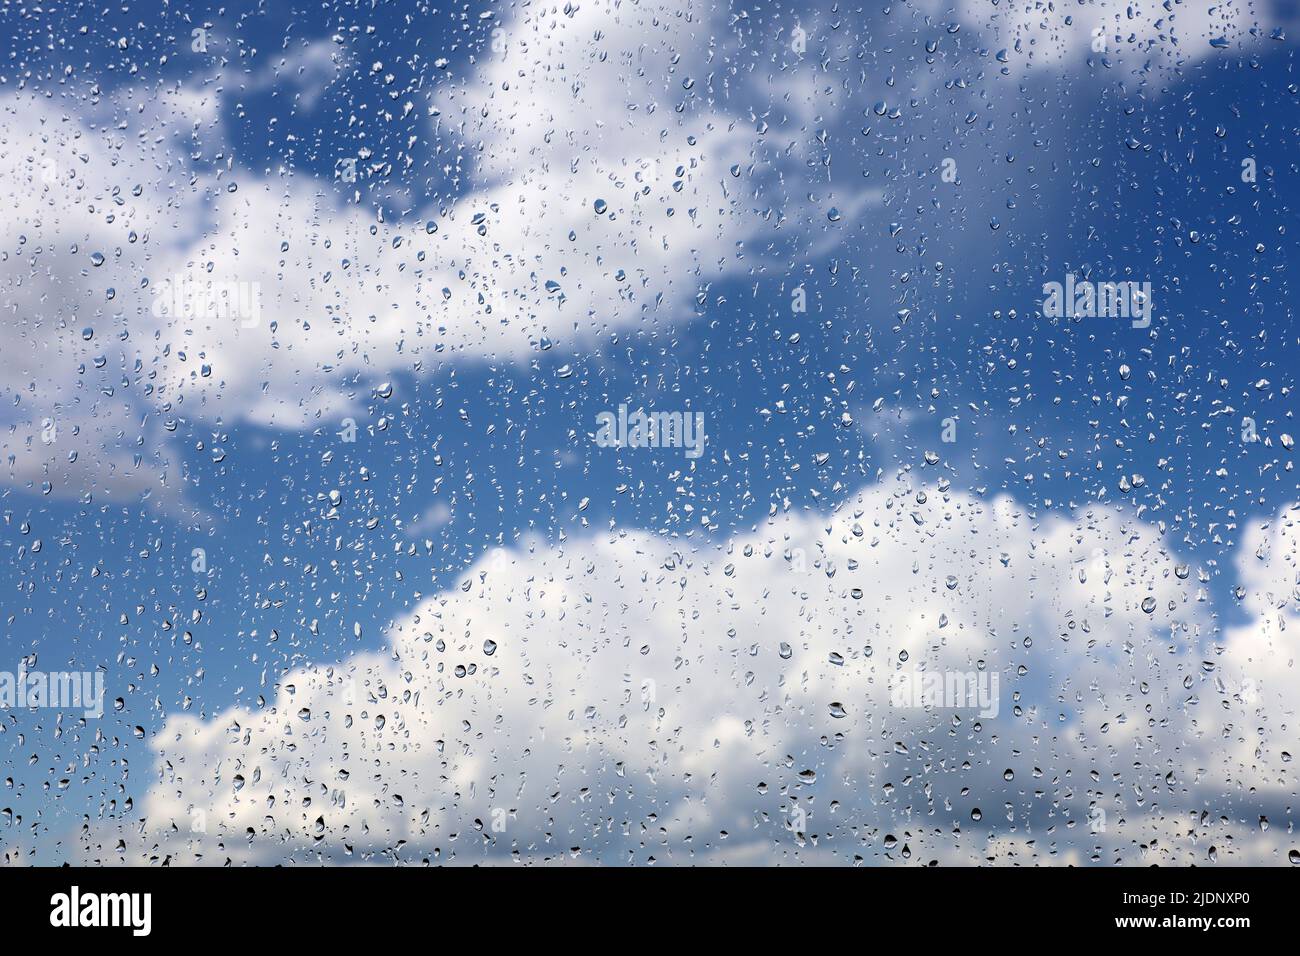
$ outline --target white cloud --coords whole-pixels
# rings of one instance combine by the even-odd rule
[[[285,41],[283,52],[241,84],[241,89],[247,92],[274,91],[283,95],[291,95],[295,104],[307,111],[314,109],[335,81],[350,69],[351,59],[341,45],[341,37],[313,41],[301,40],[295,42]]]
[[[210,721],[175,715],[159,733],[158,781],[144,802],[146,834],[126,840],[131,857],[161,849],[179,860],[272,860],[386,852],[405,841],[401,859],[552,858],[715,860],[899,858],[977,861],[1000,854],[1028,861],[1186,862],[1203,858],[1207,831],[1237,827],[1256,807],[1239,797],[1231,822],[1196,818],[1224,793],[1219,720],[1246,718],[1245,706],[1219,693],[1200,661],[1214,626],[1194,573],[1184,578],[1157,530],[1104,509],[1038,521],[1011,502],[876,485],[832,519],[786,518],[710,552],[690,553],[643,533],[577,541],[556,552],[539,544],[487,557],[463,581],[390,626],[386,651],[288,673],[262,711],[235,707]],[[999,674],[1002,712],[983,721],[970,711],[902,709],[889,703],[888,676],[903,667]],[[1089,807],[1105,813],[1105,833],[1089,833]],[[205,815],[206,834],[187,833],[196,809]],[[1228,839],[1218,851],[1227,862],[1243,852]],[[789,831],[803,811],[807,838]]]
[[[448,523],[453,516],[451,508],[446,502],[439,500],[425,509],[418,519],[407,526],[406,535],[413,537],[429,534],[436,531]]]
[[[0,448],[9,481],[61,495],[136,496],[146,492],[174,502],[177,488],[169,482],[157,406],[143,399],[153,390],[160,355],[148,332],[132,316],[133,283],[146,274],[153,249],[166,243],[175,225],[195,213],[198,200],[178,188],[184,181],[175,132],[187,133],[213,121],[210,101],[182,91],[162,89],[147,107],[123,101],[121,109],[137,114],[141,136],[130,138],[107,124],[92,126],[33,97],[15,97],[4,103],[0,121],[0,143],[14,159],[0,174],[0,192],[9,208],[0,229],[0,331],[7,345],[0,353],[0,380],[8,393],[0,417]]]
[[[1065,68],[1082,64],[1087,58],[1116,60],[1136,57],[1160,66],[1185,66],[1213,53],[1212,41],[1222,41],[1234,48],[1254,42],[1247,32],[1254,22],[1246,4],[1214,0],[1181,0],[1174,2],[1119,0],[1094,0],[1088,3],[1050,3],[1043,0],[1008,0],[995,6],[979,0],[962,0],[957,18],[976,29],[995,51],[1006,50],[1004,61],[1011,70],[1036,67]]]
[[[103,103],[76,102],[79,113],[63,112],[57,100],[22,94],[7,101],[0,135],[19,161],[0,171],[0,192],[13,207],[0,232],[0,324],[10,345],[0,357],[0,377],[10,393],[0,422],[9,482],[62,494],[177,495],[165,437],[175,416],[305,428],[355,412],[371,385],[399,372],[426,374],[445,362],[472,359],[520,361],[547,343],[598,352],[629,331],[665,329],[689,315],[709,283],[770,269],[784,243],[813,242],[810,223],[785,222],[780,197],[809,197],[804,171],[814,166],[797,136],[783,141],[752,108],[766,101],[805,125],[828,122],[816,88],[779,71],[765,79],[731,70],[734,39],[722,24],[668,4],[589,3],[573,8],[527,8],[492,32],[492,43],[464,81],[442,84],[430,103],[410,98],[400,108],[428,111],[429,137],[463,145],[473,190],[422,216],[438,230],[388,225],[311,181],[240,170],[219,144],[200,153],[225,158],[225,175],[194,174],[186,147],[221,135],[216,93],[181,87],[125,90]],[[1087,54],[1096,22],[1123,32],[1124,44],[1187,59],[1209,52],[1208,37],[1241,33],[1242,6],[1194,3],[1139,7],[1108,1],[1079,8],[1026,3],[963,7],[958,18],[1015,52],[1011,60],[1055,65]],[[154,293],[178,275],[260,292],[262,321],[251,328],[225,315],[156,316]],[[316,91],[350,61],[346,45],[332,39],[291,46],[242,85]],[[867,190],[837,198],[852,220],[882,196]],[[47,420],[60,424],[58,444],[39,440]],[[783,60],[792,58],[783,32],[771,38]],[[805,251],[820,255],[833,231]]]
[[[0,280],[6,298],[5,331],[20,345],[0,359],[0,376],[19,402],[8,411],[10,480],[32,482],[59,470],[56,490],[116,489],[131,494],[160,485],[167,466],[164,424],[178,416],[304,429],[355,410],[372,385],[400,372],[426,374],[449,360],[523,360],[544,344],[600,351],[628,330],[663,328],[686,317],[709,282],[763,268],[763,257],[799,232],[756,193],[758,182],[784,182],[776,196],[798,189],[804,157],[799,143],[758,132],[748,94],[728,108],[719,89],[717,26],[664,5],[591,3],[571,13],[530,8],[502,29],[505,47],[480,62],[466,82],[439,92],[435,108],[409,100],[402,108],[429,109],[430,136],[467,145],[474,190],[419,217],[437,227],[389,225],[311,180],[241,170],[219,144],[198,152],[226,162],[222,173],[192,173],[185,146],[220,133],[213,95],[180,88],[156,91],[158,105],[129,91],[79,117],[29,94],[7,101],[3,136],[27,160],[0,171],[0,191],[17,209],[6,222]],[[155,307],[176,277],[259,296],[258,323],[211,310],[179,315]],[[330,41],[291,51],[243,84],[258,90],[277,74],[296,87],[316,83],[347,54]],[[58,418],[77,439],[78,469],[57,466],[32,440],[45,419]],[[47,160],[59,170],[51,184],[38,181]]]
[[[525,11],[498,35],[499,44],[463,86],[449,88],[434,101],[431,135],[468,144],[476,188],[444,209],[424,211],[430,228],[392,228],[303,184],[255,183],[219,200],[216,223],[173,267],[220,282],[258,283],[268,321],[251,330],[230,322],[173,323],[165,334],[185,337],[214,371],[209,378],[173,362],[169,387],[194,407],[288,427],[303,427],[321,413],[340,414],[355,398],[336,384],[345,375],[371,380],[456,359],[521,360],[546,344],[564,348],[603,348],[620,331],[681,321],[710,282],[750,270],[770,242],[784,240],[754,192],[756,182],[780,174],[797,183],[802,156],[795,143],[766,144],[750,116],[686,103],[686,87],[708,82],[715,41],[708,24],[654,5],[593,3],[566,14],[552,8]],[[762,235],[765,240],[751,255],[745,246]]]
[[[1248,622],[1228,628],[1223,640],[1207,658],[1219,696],[1238,704],[1245,712],[1224,712],[1213,726],[1228,767],[1227,779],[1242,787],[1251,787],[1269,797],[1289,803],[1294,799],[1295,787],[1292,760],[1297,749],[1295,727],[1300,708],[1300,681],[1296,672],[1300,649],[1300,505],[1292,505],[1270,520],[1249,529],[1239,547],[1236,562],[1236,588]]]

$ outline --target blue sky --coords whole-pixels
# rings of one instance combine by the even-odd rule
[[[6,298],[4,547],[10,668],[31,653],[47,668],[106,669],[108,714],[83,726],[46,708],[5,717],[11,779],[1,840],[14,859],[131,862],[347,858],[344,845],[411,859],[590,858],[896,862],[883,835],[906,830],[936,858],[967,862],[994,854],[1138,862],[1154,840],[1177,862],[1206,862],[1206,840],[1230,861],[1283,862],[1295,773],[1278,754],[1252,761],[1240,728],[1263,722],[1271,747],[1284,739],[1298,697],[1284,677],[1296,622],[1294,433],[1296,328],[1286,268],[1293,261],[1296,81],[1284,7],[1182,3],[1140,10],[1106,2],[1039,17],[1012,5],[826,7],[594,4],[566,12],[521,5],[440,10],[422,4],[49,7],[7,11],[0,89],[11,217],[0,267]],[[1020,692],[1084,735],[1077,751],[1018,726],[1009,700],[996,741],[955,744],[992,770],[942,803],[952,776],[930,765],[901,769],[883,798],[831,750],[873,754],[880,733],[917,754],[947,716],[914,714],[896,734],[870,691],[839,741],[799,715],[826,710],[811,662],[787,674],[773,648],[796,621],[726,637],[764,662],[756,679],[792,695],[759,752],[727,751],[706,774],[715,718],[745,711],[746,674],[702,656],[713,693],[682,688],[681,750],[639,785],[613,832],[557,768],[572,764],[599,791],[625,731],[616,719],[569,757],[545,751],[527,711],[496,714],[493,679],[521,694],[534,654],[500,637],[562,555],[605,555],[586,600],[631,645],[696,648],[718,636],[641,620],[612,591],[640,578],[703,601],[768,608],[769,579],[726,573],[747,541],[830,542],[918,497],[984,513],[943,552],[898,530],[882,568],[918,561],[916,581],[961,578],[974,642],[1010,679],[1025,656]],[[474,735],[428,700],[403,716],[413,764],[392,758],[333,815],[295,807],[330,775],[301,765],[271,811],[228,781],[271,757],[230,726],[274,732],[298,710],[284,688],[327,666],[420,671],[401,635],[437,606],[464,616],[471,645],[497,635],[475,690],[446,692],[504,739],[496,759],[456,773],[432,754],[475,753]],[[864,589],[880,650],[931,645],[939,633],[898,610],[923,606],[847,554],[795,607],[807,660],[820,666],[857,619]],[[1087,743],[1125,687],[1072,686],[1087,669],[1065,645],[1080,608],[1105,606],[1090,634],[1123,658],[1127,641],[1170,693],[1134,753]],[[152,291],[182,271],[261,285],[258,327],[151,314]],[[1044,318],[1041,287],[1068,274],[1153,283],[1154,321]],[[706,453],[596,447],[595,416],[620,404],[704,413]],[[478,794],[514,746],[546,770],[496,842],[463,836],[494,807]],[[1216,715],[1215,678],[1264,681],[1263,715]],[[1047,771],[1063,823],[1055,830],[1023,774],[1001,777],[1003,749]],[[1116,561],[1109,593],[1070,597],[1080,563],[1097,548]],[[594,652],[554,686],[618,699]],[[1086,809],[1120,792],[1123,824],[1089,835]],[[1029,604],[983,608],[1000,565]],[[1206,811],[1232,833],[1188,835],[1178,819]],[[778,823],[811,798],[816,841]],[[923,837],[903,791],[940,804]],[[1194,782],[1133,801],[1174,768]],[[1040,646],[1009,650],[991,617]],[[62,426],[52,448],[32,439],[47,418]],[[1081,550],[1038,557],[1051,534]],[[1149,593],[1163,595],[1157,614],[1129,613]],[[214,821],[182,834],[196,806]],[[427,803],[434,819],[424,830],[408,816]],[[795,775],[818,763],[822,790]],[[953,817],[972,833],[940,837]],[[986,805],[973,825],[968,792]]]

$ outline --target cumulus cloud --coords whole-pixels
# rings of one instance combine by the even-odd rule
[[[469,153],[472,188],[391,224],[314,179],[240,169],[221,144],[216,97],[184,88],[160,89],[148,105],[128,90],[109,103],[80,103],[80,113],[24,93],[5,104],[5,143],[25,160],[0,171],[0,192],[17,205],[4,228],[0,280],[10,341],[0,372],[13,400],[6,412],[9,480],[72,495],[93,489],[130,496],[167,486],[166,435],[179,417],[300,429],[343,416],[377,383],[396,373],[422,374],[455,360],[518,360],[552,347],[601,349],[627,330],[673,324],[693,312],[713,281],[754,271],[799,231],[778,206],[803,178],[803,136],[778,139],[750,111],[755,100],[717,77],[718,23],[660,5],[594,3],[567,11],[529,9],[493,32],[492,48],[465,80],[402,104],[402,112],[424,111],[428,139],[459,144]],[[346,66],[350,53],[331,40],[295,47],[241,83],[244,91],[286,86],[313,91]],[[184,151],[202,136],[219,140],[208,150],[225,169],[195,169]],[[51,450],[38,436],[46,420],[60,421],[63,446]],[[356,167],[362,177],[379,160],[367,154]],[[854,210],[871,199],[865,194],[843,199]]]
[[[1146,58],[1153,66],[1172,67],[1186,66],[1211,54],[1215,47],[1237,47],[1254,42],[1248,31],[1258,23],[1246,4],[1211,0],[1136,3],[1125,0],[1099,0],[1076,4],[1052,4],[1034,0],[1011,0],[994,6],[977,0],[965,0],[959,7],[959,20],[978,29],[981,37],[997,47],[999,60],[1008,70],[1039,67],[1067,68],[1090,59],[1101,61],[1132,56]]]
[[[284,42],[284,52],[241,84],[241,89],[247,92],[267,91],[291,94],[295,105],[306,111],[314,110],[331,87],[350,67],[350,58],[341,47],[341,37],[313,41],[299,40],[294,43]]]
[[[197,200],[178,188],[184,181],[181,142],[215,118],[210,99],[175,89],[161,89],[147,105],[124,98],[118,108],[136,114],[141,135],[131,139],[103,121],[70,114],[30,96],[15,97],[4,104],[0,140],[13,160],[0,175],[0,192],[11,206],[0,228],[0,328],[7,345],[0,353],[0,379],[8,396],[0,416],[0,446],[8,481],[51,494],[106,497],[152,495],[175,502],[176,486],[169,482],[162,438],[166,409],[149,400],[156,393],[157,367],[168,357],[130,311],[136,292],[129,285],[145,275],[153,255],[196,210]]]
[[[214,200],[216,221],[170,270],[219,287],[257,287],[266,321],[251,327],[224,314],[171,324],[164,334],[185,337],[210,373],[172,363],[169,387],[206,415],[219,413],[294,428],[353,406],[355,395],[340,380],[377,380],[398,370],[427,370],[456,359],[519,360],[547,348],[602,348],[621,331],[672,324],[689,315],[712,282],[760,268],[775,247],[798,234],[798,225],[773,216],[772,204],[802,179],[802,142],[769,139],[749,112],[748,97],[731,109],[694,89],[713,81],[716,23],[652,5],[590,4],[564,12],[552,8],[522,11],[516,20],[493,31],[491,48],[467,81],[438,92],[428,108],[431,138],[461,143],[470,152],[473,189],[436,208],[423,209],[421,225],[392,227],[308,184],[257,182]],[[361,177],[378,159],[363,157],[357,168]],[[871,198],[852,194],[844,201],[859,208]],[[786,184],[760,198],[760,185]]]
[[[835,121],[840,107],[788,71],[791,22],[778,22],[769,38],[749,37],[748,57],[770,44],[768,75],[739,68],[738,42],[722,20],[660,3],[593,3],[562,8],[528,8],[489,30],[489,42],[464,77],[396,107],[423,117],[425,139],[460,149],[468,161],[453,172],[470,184],[395,225],[347,201],[332,184],[236,167],[220,129],[220,93],[180,86],[133,89],[72,104],[22,93],[7,100],[2,135],[18,161],[0,171],[0,191],[14,206],[0,232],[0,283],[7,348],[0,369],[6,387],[4,453],[9,482],[62,495],[176,496],[166,439],[178,416],[306,429],[356,410],[371,386],[396,373],[424,374],[450,360],[518,361],[549,347],[601,350],[631,331],[662,329],[692,314],[718,280],[789,269],[791,248],[820,256],[838,239],[785,208],[825,215],[813,198],[809,130]],[[962,6],[956,15],[1014,64],[1065,65],[1091,52],[1094,28],[1124,47],[1187,61],[1210,52],[1209,39],[1240,36],[1249,24],[1241,4],[1134,5],[1108,2],[1073,8],[1027,3]],[[286,89],[310,100],[354,61],[343,36],[295,43],[238,83],[242,92]],[[875,189],[841,190],[835,201],[854,220],[883,198]],[[206,138],[225,170],[195,169],[186,150]],[[189,308],[167,308],[169,288],[198,289]],[[214,305],[232,298],[256,302],[257,318]],[[821,31],[834,58],[848,60],[853,50]],[[392,161],[365,151],[358,174]]]
[[[1229,755],[1229,781],[1245,792],[1264,794],[1279,802],[1294,799],[1292,762],[1297,714],[1300,710],[1300,683],[1295,672],[1300,654],[1300,506],[1293,505],[1270,520],[1250,528],[1240,545],[1235,564],[1237,577],[1234,591],[1248,622],[1228,628],[1222,642],[1214,646],[1205,666],[1213,672],[1216,695],[1244,707],[1244,715],[1227,710],[1214,725],[1225,753]]]
[[[1202,658],[1215,626],[1196,574],[1166,547],[1158,529],[1102,508],[1037,519],[1006,498],[986,501],[952,491],[881,485],[866,488],[832,517],[781,517],[754,533],[694,552],[639,532],[582,540],[554,549],[537,543],[487,556],[462,582],[391,625],[385,651],[288,672],[263,708],[234,707],[210,721],[174,715],[158,735],[158,779],[144,802],[144,833],[127,838],[125,857],[215,862],[397,857],[403,860],[804,861],[1205,862],[1210,845],[1223,863],[1277,855],[1279,844],[1256,836],[1271,795],[1246,790],[1235,755],[1222,754],[1224,728],[1253,729],[1251,703],[1223,688]],[[891,695],[891,674],[918,672],[997,675],[998,706],[990,717],[952,700],[921,706]],[[1290,793],[1281,762],[1271,783]]]

